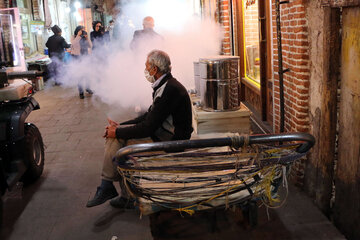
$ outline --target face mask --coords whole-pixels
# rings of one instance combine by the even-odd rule
[[[154,83],[155,81],[155,79],[153,75],[152,77],[146,69],[144,71],[145,77],[150,83]]]

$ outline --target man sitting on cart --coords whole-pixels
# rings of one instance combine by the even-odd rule
[[[132,120],[119,124],[109,119],[109,124],[106,128],[104,136],[106,139],[104,161],[103,163],[101,184],[97,189],[95,196],[87,202],[87,207],[92,207],[102,204],[108,200],[117,197],[118,193],[113,183],[120,180],[120,176],[113,162],[113,158],[119,149],[126,145],[127,140],[145,138],[149,137],[154,141],[186,140],[190,138],[193,130],[192,125],[192,117],[191,102],[188,94],[184,86],[171,75],[171,62],[167,53],[159,50],[153,50],[148,54],[145,66],[145,78],[152,84],[153,92],[153,102],[146,113]],[[135,206],[122,187],[121,196],[110,201],[111,206],[119,208],[132,208]],[[133,124],[126,127],[120,125]]]

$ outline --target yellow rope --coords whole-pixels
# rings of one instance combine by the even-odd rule
[[[267,170],[270,167],[268,167],[256,172],[244,180],[243,180],[238,184],[231,187],[220,193],[197,204],[194,204],[186,207],[173,209],[181,212],[186,212],[191,215],[194,213],[189,213],[188,209],[189,210],[192,208],[194,208],[204,204],[227,193],[237,187],[238,187],[248,180],[252,178],[258,174],[262,172]],[[194,212],[194,210],[193,210],[189,212]]]

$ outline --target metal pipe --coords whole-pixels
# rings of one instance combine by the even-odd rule
[[[235,145],[231,137],[224,138],[217,138],[194,140],[169,141],[163,142],[138,144],[127,146],[118,150],[115,156],[118,159],[124,156],[131,154],[150,151],[182,151],[185,149],[201,148],[210,147],[231,146]],[[315,138],[311,134],[305,133],[283,133],[281,134],[271,134],[257,135],[249,136],[248,144],[261,144],[278,142],[295,141],[303,141],[303,143],[295,150],[300,153],[304,153],[308,151],[315,143]],[[239,136],[236,142],[238,148],[245,145],[244,144],[247,140],[245,136]]]
[[[275,0],[276,12],[276,20],[277,36],[278,56],[278,68],[279,80],[279,84],[280,106],[280,133],[284,132],[284,98],[283,79],[283,69],[282,60],[283,62],[282,55],[282,51],[281,34],[280,15],[280,2],[279,0]]]

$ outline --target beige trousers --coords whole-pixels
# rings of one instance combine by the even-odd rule
[[[130,197],[126,191],[125,192],[125,187],[123,181],[120,181],[121,180],[120,175],[117,170],[116,167],[113,162],[113,159],[117,151],[128,143],[131,145],[134,144],[147,142],[151,142],[153,141],[149,138],[139,139],[126,141],[121,139],[113,138],[106,138],[105,143],[104,161],[103,162],[102,177],[104,180],[113,181],[119,181],[119,184],[121,189],[121,196],[126,198]]]
[[[118,181],[120,177],[118,172],[116,168],[113,163],[113,159],[115,155],[118,150],[126,145],[126,142],[123,140],[115,138],[106,138],[105,143],[104,158],[102,172],[102,178],[109,181]]]

